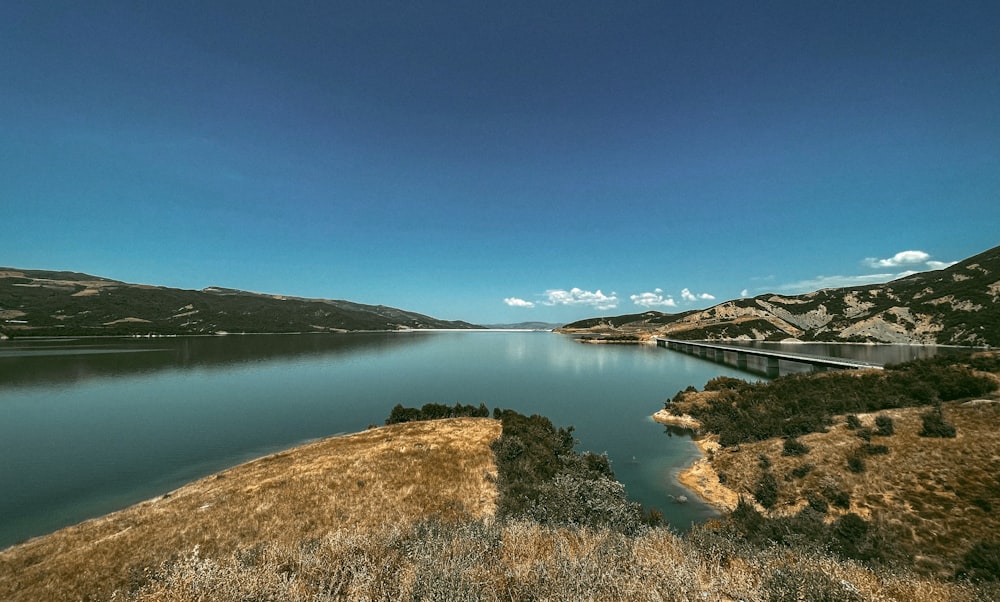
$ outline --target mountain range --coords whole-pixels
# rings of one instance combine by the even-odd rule
[[[628,335],[643,338],[654,336],[691,340],[739,340],[853,342],[979,346],[1000,346],[1000,247],[996,247],[943,269],[913,274],[884,284],[827,289],[794,296],[767,294],[723,302],[707,309],[671,314],[654,311],[611,317],[592,318],[563,326],[557,332],[617,336]]]
[[[228,333],[305,333],[423,329],[473,329],[482,327],[461,321],[447,321],[383,305],[368,305],[340,300],[312,299],[249,292],[218,287],[190,290],[127,283],[81,273],[0,268],[0,338],[26,336],[196,335]]]

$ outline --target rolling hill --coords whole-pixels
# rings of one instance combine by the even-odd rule
[[[557,332],[614,335],[662,336],[691,340],[761,340],[778,341],[792,339],[807,341],[1000,346],[1000,247],[996,247],[944,269],[915,274],[883,284],[821,290],[797,296],[770,294],[724,302],[707,309],[671,314],[655,311],[612,317],[593,318],[565,325]]]
[[[420,314],[382,305],[367,305],[340,300],[310,299],[257,293],[214,287],[196,291],[127,283],[81,273],[0,268],[0,337],[124,335],[198,335],[228,333],[305,333],[421,329],[471,329],[480,327],[466,322],[441,320]]]

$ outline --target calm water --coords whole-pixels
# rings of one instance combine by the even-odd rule
[[[718,374],[754,378],[731,368],[651,346],[585,345],[553,333],[451,332],[439,333],[219,337],[164,339],[89,339],[0,343],[0,547],[162,494],[196,478],[252,458],[313,439],[382,424],[395,403],[417,406],[430,402],[479,404],[547,415],[558,426],[574,425],[580,449],[608,453],[631,498],[663,510],[673,525],[682,528],[713,515],[711,509],[694,501],[684,505],[671,504],[668,498],[688,493],[674,483],[674,474],[698,454],[688,437],[670,436],[648,416],[662,407],[662,402],[690,384],[699,387]]]

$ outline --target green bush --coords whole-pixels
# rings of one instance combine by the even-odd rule
[[[832,483],[823,485],[822,490],[822,494],[833,506],[844,509],[848,509],[850,506],[850,494]]]
[[[857,415],[853,414],[849,414],[846,418],[846,428],[851,430],[855,430],[861,428],[862,424],[860,420]]]
[[[549,419],[539,415],[525,416],[514,411],[496,409],[493,415],[502,422],[502,435],[492,445],[498,468],[497,484],[499,489],[498,514],[501,518],[527,518],[546,524],[609,528],[624,533],[633,533],[656,519],[655,511],[645,515],[641,506],[627,499],[623,485],[616,480],[608,458],[603,455],[576,452],[572,427],[556,429]]]
[[[796,438],[789,438],[784,440],[783,445],[783,450],[782,455],[785,456],[798,457],[807,454],[810,450],[810,448]]]
[[[718,376],[706,382],[704,389],[705,391],[738,390],[746,386],[748,383],[744,380],[727,376]]]
[[[777,503],[778,497],[778,483],[774,476],[771,472],[765,471],[758,482],[754,492],[754,496],[763,507],[770,509]]]
[[[951,424],[944,421],[942,408],[938,407],[921,415],[922,423],[922,429],[919,434],[921,437],[944,438],[952,438],[956,437],[956,428]]]
[[[866,468],[864,460],[864,456],[857,452],[848,457],[847,465],[850,471],[854,473],[861,473],[865,472]]]
[[[843,557],[863,561],[872,560],[880,557],[879,543],[868,523],[859,516],[853,513],[849,513],[839,518],[833,523],[831,533],[833,550]]]
[[[868,443],[859,448],[859,453],[869,456],[882,455],[886,455],[890,452],[888,446],[882,445],[875,445]]]
[[[977,542],[972,548],[963,555],[962,564],[957,572],[956,576],[975,582],[982,582],[986,581],[995,582],[1000,581],[1000,542]]]
[[[829,506],[827,500],[820,496],[814,493],[810,493],[807,498],[808,507],[817,512],[824,514],[828,512]]]
[[[394,406],[389,416],[385,421],[386,425],[416,421],[463,417],[489,417],[490,413],[488,408],[482,402],[479,406],[465,405],[458,403],[453,406],[434,403],[424,404],[420,409],[405,407],[400,404]]]
[[[876,430],[875,435],[886,437],[894,435],[894,420],[889,416],[884,414],[880,414],[875,418]]]
[[[814,469],[814,465],[807,463],[799,466],[795,468],[791,471],[792,476],[796,478],[801,478],[805,476]]]

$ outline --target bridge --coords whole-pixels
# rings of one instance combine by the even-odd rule
[[[763,358],[766,362],[765,372],[770,379],[779,376],[779,360],[808,364],[819,370],[836,369],[883,369],[880,364],[848,359],[819,356],[782,351],[721,344],[703,341],[685,341],[656,337],[657,346],[697,356],[712,361],[733,365],[739,369],[748,370],[748,358],[753,357]]]

